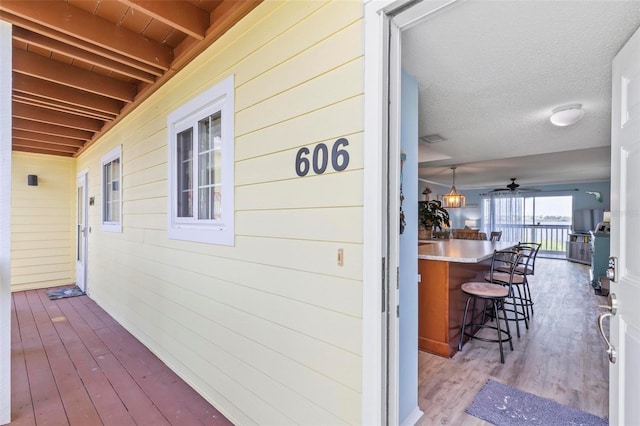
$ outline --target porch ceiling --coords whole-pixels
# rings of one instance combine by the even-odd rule
[[[258,5],[263,0],[180,0],[176,1],[130,0],[87,0],[13,1],[1,0],[0,5],[0,19],[13,24],[13,83],[12,100],[13,150],[64,156],[76,156],[135,108],[208,46]]]

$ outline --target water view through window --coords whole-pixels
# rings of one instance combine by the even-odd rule
[[[572,224],[573,196],[540,196],[538,197],[496,197],[486,198],[483,202],[483,211],[485,232],[502,231],[502,240],[528,242],[537,242],[542,244],[541,250],[560,252],[565,251],[568,235]]]

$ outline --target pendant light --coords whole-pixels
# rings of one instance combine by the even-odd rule
[[[451,168],[453,171],[453,182],[451,190],[448,194],[442,196],[443,207],[448,208],[464,208],[466,204],[466,197],[457,191],[455,185],[455,174],[456,166],[452,166]]]

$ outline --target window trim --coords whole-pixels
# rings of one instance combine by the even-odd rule
[[[101,211],[100,215],[101,219],[101,230],[109,232],[122,232],[122,223],[123,211],[122,207],[123,199],[123,189],[122,181],[123,183],[122,166],[122,145],[119,145],[101,157],[101,183],[100,187],[101,193]],[[119,159],[119,163],[118,167],[119,171],[120,196],[118,201],[119,221],[105,221],[105,203],[106,199],[105,195],[105,179],[104,166],[112,162],[117,159]]]
[[[168,161],[168,238],[213,244],[234,246],[234,193],[235,189],[234,182],[234,76],[231,75],[185,103],[167,115]],[[221,214],[221,220],[207,220],[197,219],[195,209],[193,218],[184,218],[178,217],[177,208],[177,134],[191,127],[195,128],[199,120],[217,112],[221,112],[222,165],[221,182],[222,188],[221,201],[222,205]],[[193,192],[197,191],[196,187],[192,184]],[[194,167],[193,179],[196,172]]]

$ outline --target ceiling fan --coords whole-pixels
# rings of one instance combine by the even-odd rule
[[[506,187],[502,188],[498,188],[488,192],[492,193],[505,192],[509,192],[513,193],[518,192],[522,193],[523,192],[540,192],[540,190],[539,189],[531,188],[521,188],[520,185],[515,182],[517,178],[510,178],[511,182],[510,184],[506,185]]]

